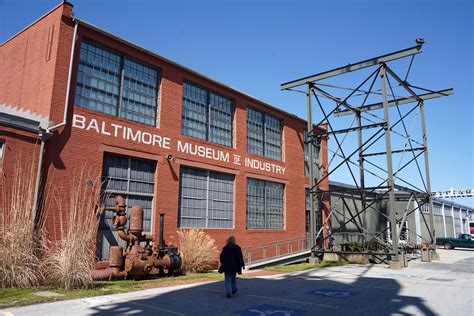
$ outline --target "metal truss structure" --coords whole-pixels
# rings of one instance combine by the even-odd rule
[[[417,39],[417,45],[412,47],[281,84],[281,89],[304,93],[307,99],[308,121],[308,160],[313,162],[313,147],[321,137],[334,138],[327,144],[333,144],[334,148],[327,146],[329,159],[327,169],[322,172],[319,179],[315,179],[314,163],[309,163],[309,178],[313,179],[310,190],[311,249],[314,256],[317,251],[317,241],[326,240],[339,229],[328,232],[322,229],[330,220],[334,207],[316,223],[315,204],[324,198],[337,197],[347,206],[347,198],[356,199],[358,203],[348,219],[340,228],[351,222],[355,225],[364,239],[377,241],[391,260],[399,260],[402,252],[399,243],[402,226],[408,215],[423,208],[424,212],[420,212],[429,233],[429,238],[424,238],[425,243],[434,246],[435,236],[430,179],[425,111],[425,101],[453,94],[453,88],[435,91],[413,85],[407,80],[416,55],[422,52],[423,39]],[[386,213],[380,215],[391,224],[381,231],[373,231],[364,226],[364,213],[380,211],[377,203],[386,205]],[[351,178],[354,186],[342,188],[321,188],[321,183],[332,175],[338,173]],[[327,81],[341,75],[356,76],[359,83],[355,88],[348,88]],[[317,123],[313,123],[313,103],[319,111],[321,119]],[[403,79],[396,73],[403,69],[407,69]],[[320,125],[328,127],[322,132],[315,127]],[[400,201],[405,201],[407,205],[403,210],[400,206]],[[429,220],[425,218],[426,208],[429,208]],[[418,207],[410,208],[412,201]],[[394,169],[394,161],[398,159],[398,163]],[[341,97],[341,91],[348,93]]]

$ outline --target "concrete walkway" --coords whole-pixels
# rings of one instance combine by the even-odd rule
[[[474,250],[438,250],[442,260],[430,263],[410,262],[409,267],[402,270],[391,270],[382,266],[364,266],[352,265],[313,270],[299,273],[268,275],[239,280],[237,294],[230,299],[225,298],[222,282],[211,282],[145,290],[136,292],[57,302],[4,310],[0,314],[9,315],[66,315],[70,316],[77,315],[283,315],[287,316],[302,315],[384,315],[399,314],[434,315],[472,315],[474,308]]]

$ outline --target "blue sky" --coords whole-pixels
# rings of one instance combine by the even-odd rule
[[[306,118],[305,96],[279,90],[280,83],[343,65],[412,46],[416,37],[424,37],[426,41],[421,54],[416,57],[409,79],[411,83],[435,90],[450,87],[456,89],[453,96],[437,99],[426,103],[426,109],[432,189],[470,188],[474,185],[473,156],[473,87],[473,37],[474,2],[468,0],[436,1],[382,1],[378,0],[346,1],[249,1],[104,1],[78,0],[73,2],[75,15],[91,23],[175,61],[301,117]],[[58,0],[50,1],[0,0],[0,43],[5,40],[58,3]],[[459,203],[474,206],[473,199],[458,199]],[[343,78],[333,83],[348,84],[351,80]],[[341,175],[332,180],[350,182]]]

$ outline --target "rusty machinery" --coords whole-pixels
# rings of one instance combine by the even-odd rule
[[[119,237],[127,243],[125,250],[121,247],[117,246],[111,246],[109,250],[109,269],[97,270],[93,278],[97,280],[122,279],[127,278],[142,277],[150,275],[171,275],[173,271],[180,268],[182,261],[177,248],[171,245],[166,246],[164,240],[164,214],[160,212],[160,226],[159,245],[153,245],[149,244],[154,240],[153,235],[147,235],[143,234],[143,209],[137,205],[132,206],[130,210],[130,223],[128,232],[126,228],[127,221],[125,200],[121,195],[115,195],[115,206],[104,208],[104,211],[110,211],[114,212],[113,223],[116,227]]]

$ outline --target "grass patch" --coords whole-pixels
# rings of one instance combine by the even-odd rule
[[[323,261],[317,264],[313,264],[306,262],[291,264],[287,265],[273,266],[264,268],[264,270],[286,273],[294,272],[303,271],[316,268],[322,268],[329,267],[346,265],[348,263],[345,261]]]
[[[110,281],[98,281],[94,282],[91,288],[85,289],[74,289],[70,290],[50,288],[0,288],[0,309],[11,307],[17,307],[61,300],[75,299],[103,295],[136,291],[146,289],[186,284],[218,280],[222,280],[223,276],[215,272],[205,272],[201,273],[193,273],[174,277],[142,280],[138,281],[134,280]],[[33,294],[40,291],[49,291],[64,295],[55,297],[43,297]]]

